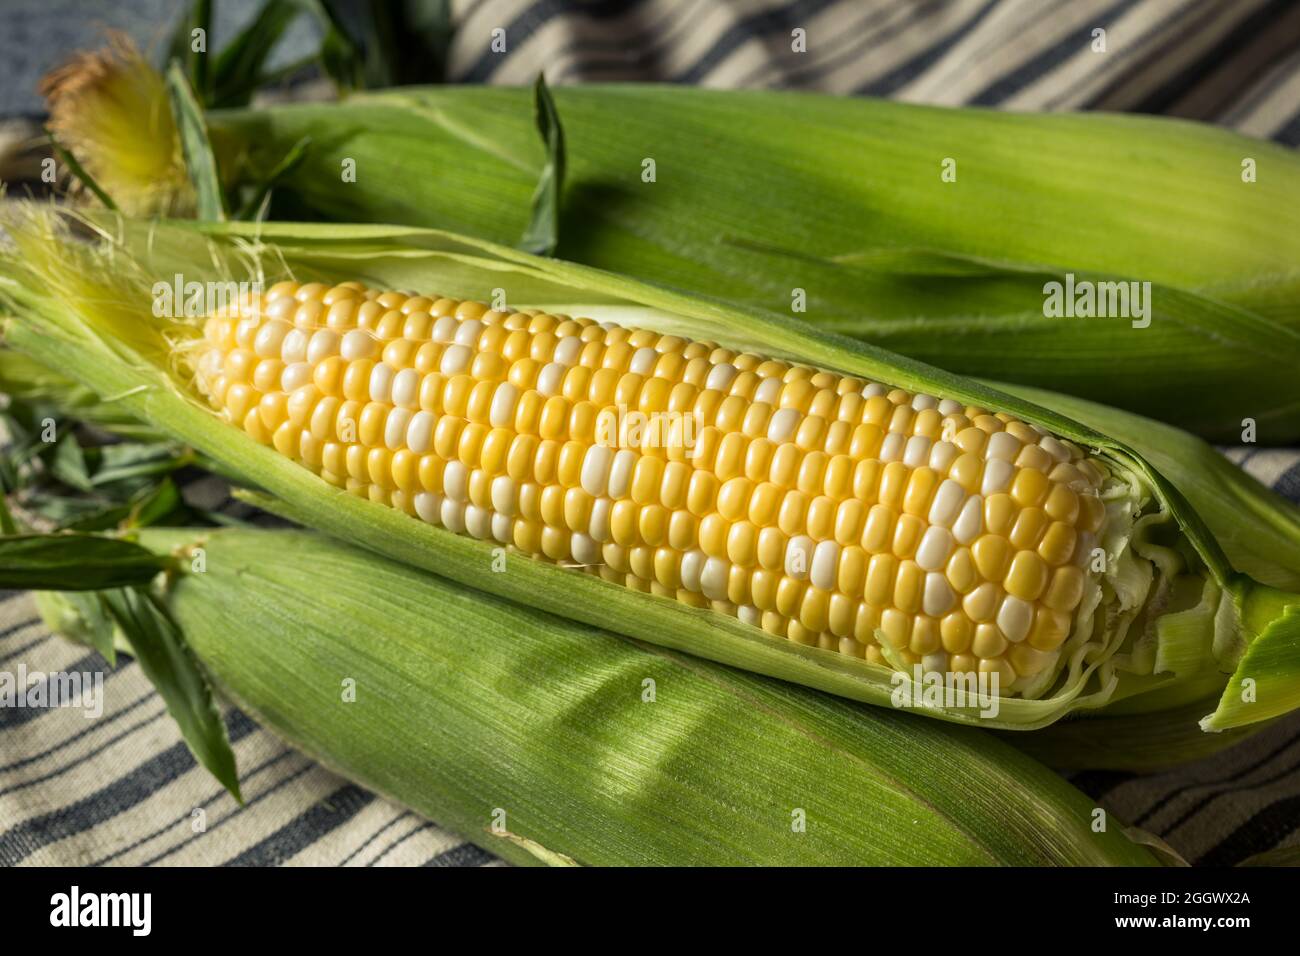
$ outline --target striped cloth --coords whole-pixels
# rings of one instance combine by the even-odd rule
[[[1292,0],[646,0],[601,0],[580,4],[549,0],[457,0],[449,71],[456,82],[527,83],[544,67],[550,82],[659,80],[722,87],[785,87],[1026,110],[1108,109],[1163,113],[1215,122],[1290,145],[1300,144],[1300,4]],[[95,653],[48,635],[28,594],[0,594],[0,670],[104,672],[105,712],[93,721],[70,709],[0,709],[0,864],[481,865],[494,858],[410,813],[326,771],[231,709],[226,715],[248,805],[241,809],[191,758],[138,666],[127,660],[111,671]],[[1118,818],[1157,834],[1193,863],[1227,864],[1300,843],[1300,714],[1215,757],[1158,775],[1087,772],[1070,778]],[[0,35],[0,59],[17,79],[0,92],[0,117],[35,114],[34,79],[74,47],[92,44],[102,24],[131,30],[146,45],[157,40],[175,6],[162,0],[125,0],[85,20],[72,0],[10,0]],[[1300,502],[1300,452],[1228,448],[1229,458],[1294,501]],[[252,10],[251,0],[219,3],[218,34],[231,30]],[[223,491],[209,479],[186,487],[186,497],[205,507]],[[506,30],[506,53],[490,50],[495,29]],[[804,30],[806,53],[790,47],[794,30]],[[1095,50],[1098,29],[1105,30],[1105,51]]]

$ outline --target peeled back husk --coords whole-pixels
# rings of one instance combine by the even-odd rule
[[[1296,706],[1295,594],[1262,585],[1235,570],[1197,513],[1173,484],[1136,447],[1021,399],[811,327],[680,295],[575,265],[535,257],[435,231],[359,226],[136,224],[102,220],[112,233],[94,250],[66,241],[41,217],[14,228],[23,259],[0,260],[17,319],[8,332],[15,345],[63,366],[105,396],[112,396],[143,419],[182,438],[273,496],[268,504],[301,522],[474,587],[594,625],[857,699],[897,707],[901,702],[945,719],[1011,729],[1042,727],[1068,713],[1110,708],[1172,707],[1222,693],[1224,699],[1203,725],[1209,730],[1266,720]],[[886,669],[774,638],[730,618],[638,593],[540,562],[512,557],[507,574],[488,573],[494,549],[341,492],[216,418],[199,400],[173,351],[186,323],[150,323],[151,283],[166,276],[279,278],[288,271],[300,277],[361,279],[375,286],[425,289],[462,297],[491,297],[491,289],[509,289],[510,305],[537,304],[600,318],[633,319],[638,324],[808,363],[1013,414],[1091,450],[1121,477],[1117,514],[1131,507],[1137,519],[1107,544],[1111,563],[1102,595],[1109,602],[1099,629],[1082,630],[1066,649],[1061,670],[1031,698],[999,698],[997,713],[925,697],[920,688],[904,701],[895,692],[911,685]]]

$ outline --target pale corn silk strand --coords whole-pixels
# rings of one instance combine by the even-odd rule
[[[494,311],[480,303],[368,289],[361,285],[282,282],[208,317],[196,362],[197,387],[230,422],[339,487],[437,525],[600,575],[621,584],[733,615],[778,637],[882,664],[946,673],[996,675],[1003,693],[1014,693],[1053,668],[1097,577],[1088,560],[1107,519],[1100,493],[1107,468],[1075,446],[1005,414],[668,335],[538,311]]]

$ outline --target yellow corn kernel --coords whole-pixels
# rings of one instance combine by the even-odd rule
[[[960,611],[952,611],[943,617],[940,622],[940,637],[942,645],[949,654],[963,654],[970,648],[974,631],[974,626],[970,619]]]
[[[1085,584],[1085,576],[1081,569],[1073,565],[1056,568],[1052,573],[1051,579],[1042,598],[1043,604],[1048,608],[1059,611],[1071,611],[1077,606],[1083,595]]]
[[[891,547],[894,554],[901,559],[911,558],[915,555],[925,528],[925,523],[913,515],[906,514],[899,517],[895,526]]]
[[[861,538],[862,547],[870,554],[882,553],[889,547],[894,535],[894,527],[897,516],[895,511],[887,505],[879,504],[873,506],[868,513]]]
[[[1027,638],[1028,643],[1041,650],[1047,651],[1056,650],[1068,635],[1070,624],[1069,614],[1041,605],[1036,611],[1033,626]]]
[[[1004,581],[1004,586],[1008,593],[1027,601],[1034,601],[1041,595],[1047,584],[1049,569],[1040,556],[1030,551],[1019,551],[1012,559]]]
[[[1067,563],[1073,555],[1077,541],[1077,534],[1072,526],[1061,521],[1054,521],[1048,528],[1038,545],[1037,552],[1049,565],[1058,566]]]
[[[991,534],[1004,537],[1009,536],[1017,515],[1017,508],[1014,500],[1010,495],[999,493],[988,496],[984,502],[984,524],[987,531]]]
[[[920,609],[925,573],[914,561],[904,560],[898,565],[893,596],[893,605],[908,614],[914,614]]]
[[[867,602],[878,607],[887,606],[893,594],[895,575],[898,569],[898,559],[889,553],[881,552],[873,555],[869,560],[864,595]]]
[[[878,503],[897,511],[903,510],[903,501],[910,477],[909,469],[900,461],[894,461],[885,465],[881,473],[877,495]]]
[[[1041,509],[1034,507],[1028,507],[1019,512],[1007,538],[1017,550],[1031,550],[1035,548],[1046,531],[1049,521],[1045,513]]]
[[[1047,496],[1050,485],[1048,477],[1041,471],[1030,469],[1020,469],[1013,480],[1010,492],[1012,499],[1022,508],[1028,508],[1040,505]]]

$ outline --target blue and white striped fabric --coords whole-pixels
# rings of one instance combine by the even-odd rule
[[[1290,0],[600,0],[580,4],[549,0],[453,2],[457,29],[449,60],[452,81],[527,84],[543,67],[551,83],[652,80],[723,87],[789,87],[1021,110],[1107,109],[1163,113],[1220,123],[1255,136],[1300,146],[1300,3]],[[86,649],[49,636],[26,593],[0,594],[0,670],[59,671],[87,669],[105,672],[106,712],[92,721],[69,709],[0,709],[0,864],[477,865],[493,858],[432,824],[341,779],[286,747],[235,710],[226,714],[248,804],[240,809],[192,759],[137,665],[125,661],[114,672]],[[1213,758],[1165,774],[1083,773],[1073,781],[1119,818],[1159,835],[1191,861],[1225,864],[1300,842],[1300,717],[1293,717]],[[0,13],[0,60],[17,80],[0,91],[0,117],[35,114],[34,79],[77,46],[92,45],[103,25],[129,29],[145,46],[157,41],[180,6],[160,0],[128,0],[85,16],[85,5],[67,0],[17,0]],[[1228,449],[1231,460],[1287,497],[1300,503],[1300,452]],[[253,7],[244,0],[216,5],[229,26]],[[505,29],[506,52],[492,52],[493,30]],[[791,50],[793,30],[805,31],[806,53]],[[211,495],[212,481],[187,488],[187,495]],[[1105,52],[1094,50],[1097,29],[1105,30]]]

